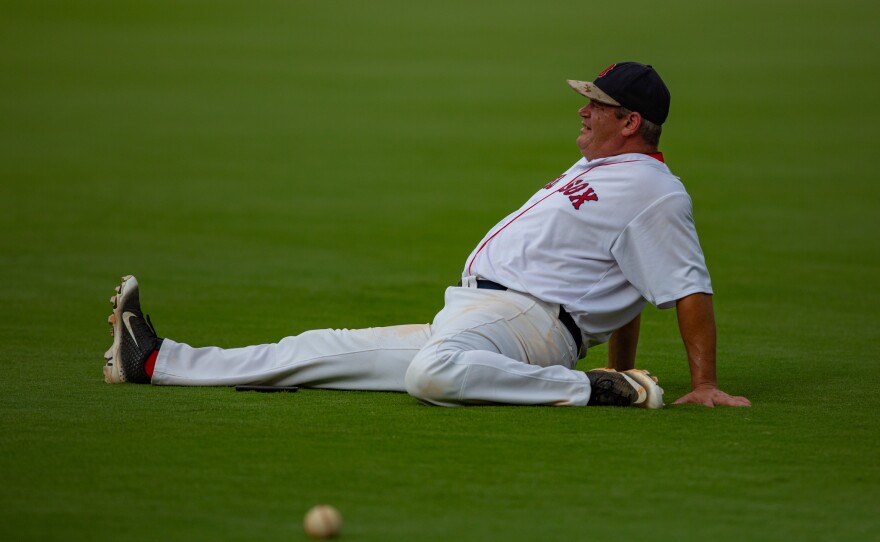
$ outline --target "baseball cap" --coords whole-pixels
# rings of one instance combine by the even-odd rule
[[[639,113],[648,120],[661,126],[668,116],[670,104],[670,94],[665,84],[652,66],[635,62],[623,62],[613,64],[601,72],[593,82],[567,80],[568,84],[578,93],[600,103],[616,106],[622,106]]]

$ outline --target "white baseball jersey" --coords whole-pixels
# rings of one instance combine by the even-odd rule
[[[611,333],[629,322],[640,313],[647,301],[661,308],[673,307],[677,299],[699,292],[712,293],[711,282],[694,224],[691,200],[680,180],[672,174],[659,154],[627,154],[591,160],[581,159],[562,175],[542,188],[520,208],[493,227],[468,257],[462,276],[475,276],[502,284],[513,290],[527,293],[545,301],[560,304],[572,315],[582,332],[586,347],[606,342]]]

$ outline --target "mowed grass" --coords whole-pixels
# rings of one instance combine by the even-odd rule
[[[300,520],[310,506],[327,501],[343,511],[345,540],[870,540],[880,538],[878,434],[878,174],[873,166],[878,112],[878,8],[867,2],[749,2],[718,6],[695,2],[633,3],[613,12],[580,2],[413,3],[380,1],[367,4],[271,2],[27,3],[7,8],[0,22],[0,520],[8,540],[304,540]],[[752,409],[672,407],[659,411],[523,407],[429,408],[402,394],[303,390],[295,394],[238,394],[231,390],[106,386],[101,379],[102,354],[108,346],[107,302],[120,275],[134,272],[142,283],[144,304],[161,334],[196,345],[236,346],[271,341],[309,329],[429,322],[472,247],[495,222],[575,161],[580,99],[563,84],[566,78],[589,78],[617,59],[653,62],[672,89],[673,106],[661,149],[694,198],[697,224],[713,277],[719,328],[719,375],[723,388],[752,399]],[[646,310],[638,363],[660,376],[670,402],[689,390],[687,366],[672,311]],[[601,346],[580,363],[582,370],[605,364]]]

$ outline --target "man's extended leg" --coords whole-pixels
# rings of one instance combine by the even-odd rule
[[[323,329],[305,332],[299,335],[285,338],[277,343],[227,349],[213,347],[197,348],[165,339],[158,356],[152,378],[152,384],[200,386],[252,384],[374,391],[405,391],[404,377],[410,362],[428,339],[431,326],[424,324],[350,330]]]
[[[198,386],[253,384],[284,386],[293,385],[324,388],[370,390],[405,391],[404,376],[411,360],[426,342],[431,331],[428,324],[354,330],[317,330],[286,338],[277,343],[230,349],[212,347],[196,348],[168,339],[159,339],[145,320],[140,308],[138,283],[134,277],[125,277],[111,301],[114,308],[109,320],[114,336],[114,343],[105,355],[104,375],[108,383],[124,382]]]

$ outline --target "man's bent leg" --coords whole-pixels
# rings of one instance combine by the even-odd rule
[[[444,406],[472,404],[587,405],[590,398],[590,383],[585,373],[573,370],[578,358],[573,339],[558,318],[558,306],[540,301],[525,295],[507,291],[450,288],[447,292],[446,305],[434,321],[432,337],[412,362],[406,376],[407,392],[423,401]]]
[[[404,376],[413,357],[426,344],[431,332],[431,325],[423,324],[352,330],[314,330],[283,339],[278,343],[227,349],[214,347],[196,348],[167,339],[162,344],[153,372],[152,383],[158,385],[211,386],[227,386],[245,384],[381,391],[405,391]]]

